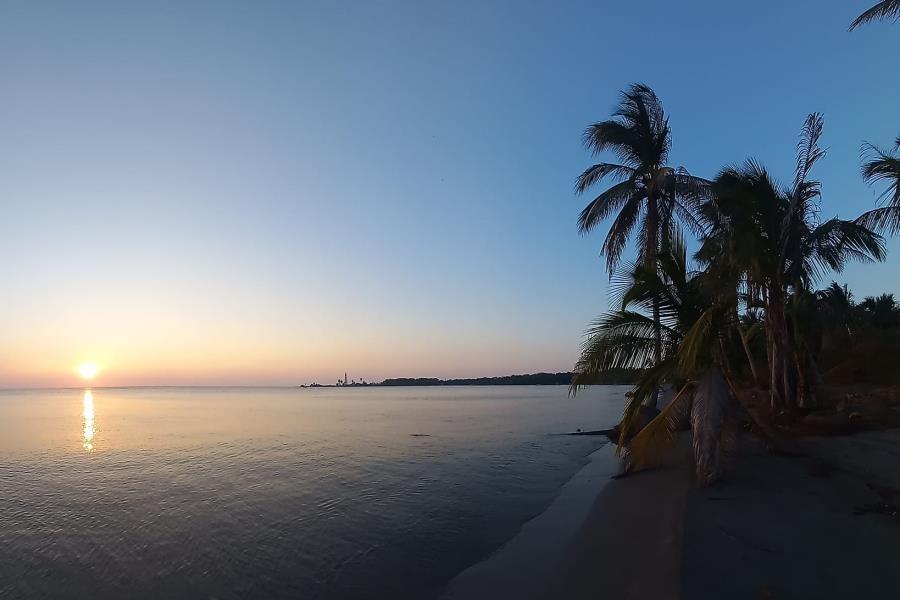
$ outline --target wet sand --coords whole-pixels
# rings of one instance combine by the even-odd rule
[[[543,599],[564,598],[575,600],[600,598],[669,600],[679,598],[685,510],[689,490],[693,481],[688,440],[683,438],[663,467],[611,481],[597,497],[590,514],[564,555],[559,568],[534,597]]]
[[[451,582],[441,597],[445,600],[474,600],[504,598],[547,599],[571,599],[607,597],[668,599],[678,597],[685,502],[691,481],[688,440],[682,440],[682,444],[664,468],[621,479],[610,479],[620,468],[611,443],[592,454],[592,461],[569,482],[549,509],[525,525],[519,535],[488,559],[466,570]]]
[[[519,534],[484,561],[471,566],[453,579],[440,596],[442,600],[485,600],[503,598],[531,598],[559,569],[561,560],[586,521],[596,509],[595,502],[598,493],[613,480],[609,478],[617,472],[618,464],[612,444],[606,444],[591,454],[589,463],[578,472],[562,489],[550,507],[538,516],[524,524]]]

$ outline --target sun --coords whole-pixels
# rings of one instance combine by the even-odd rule
[[[98,373],[100,369],[96,363],[92,362],[84,362],[79,365],[77,369],[79,374],[82,378],[86,380],[90,380],[94,378]]]

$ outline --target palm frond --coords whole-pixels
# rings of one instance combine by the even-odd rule
[[[642,407],[652,398],[665,382],[673,380],[675,361],[671,356],[656,364],[642,372],[635,385],[629,393],[629,399],[619,426],[619,437],[617,446],[616,455],[621,456],[634,426],[635,421]]]
[[[803,253],[808,256],[817,275],[822,274],[827,267],[840,273],[848,261],[871,262],[884,260],[886,252],[883,238],[868,228],[856,222],[833,218],[815,228],[804,241],[806,249]]]
[[[891,206],[900,206],[900,156],[896,156],[870,143],[863,143],[863,155],[866,159],[862,166],[862,175],[867,184],[873,185],[881,181],[888,181],[888,186],[879,196],[880,201],[886,199]],[[900,147],[900,137],[898,137],[896,146]]]
[[[636,168],[640,166],[640,157],[638,149],[642,143],[640,135],[626,123],[615,120],[609,120],[594,123],[586,128],[582,137],[585,147],[590,150],[592,155],[596,156],[606,150],[610,150],[626,165]]]
[[[619,369],[639,369],[648,367],[652,363],[656,329],[652,319],[642,314],[630,311],[621,311],[605,315],[594,321],[586,332],[580,356],[576,363],[572,386],[576,390],[589,384],[600,374]]]
[[[883,0],[862,13],[851,23],[848,30],[852,31],[862,25],[867,24],[876,20],[890,20],[897,22],[900,18],[900,0]]]
[[[810,171],[816,162],[825,155],[825,150],[819,147],[818,143],[823,131],[824,123],[823,116],[819,113],[811,113],[804,123],[797,146],[797,154],[794,184],[794,190],[805,182]]]
[[[631,148],[640,159],[641,163],[645,165],[660,165],[665,164],[671,144],[671,137],[667,119],[659,99],[651,88],[645,84],[635,83],[622,93],[622,99],[618,108],[614,114],[621,122],[629,124],[637,136],[638,142]]]
[[[863,214],[854,221],[856,223],[873,231],[878,232],[884,232],[890,235],[894,235],[900,232],[900,206],[888,206],[871,210]]]
[[[702,313],[686,332],[678,348],[678,356],[679,372],[684,373],[695,372],[702,361],[703,352],[708,352],[712,346],[710,341],[713,330],[713,323],[716,307],[710,307]]]
[[[613,273],[627,244],[628,237],[639,219],[642,211],[641,196],[632,196],[623,206],[610,227],[601,250],[607,259],[607,269],[609,273]]]
[[[608,176],[614,177],[618,179],[627,179],[633,177],[634,173],[634,169],[628,166],[612,163],[598,163],[585,170],[576,180],[575,189],[576,193],[581,194],[592,186]]]
[[[633,437],[628,447],[628,455],[632,465],[639,470],[657,465],[663,454],[673,446],[675,439],[675,434],[678,423],[684,415],[689,404],[690,396],[689,392],[692,384],[688,381],[658,415]]]
[[[615,211],[620,209],[630,200],[639,199],[641,191],[636,189],[631,180],[626,180],[611,187],[599,195],[584,208],[579,215],[578,222],[578,229],[581,234],[585,234],[591,231]]]
[[[632,393],[629,393],[625,409],[623,413],[623,417],[619,425],[619,433],[615,455],[617,458],[622,456],[625,451],[626,443],[634,423],[644,404],[643,400]]]
[[[810,171],[815,162],[824,155],[824,151],[817,145],[822,132],[824,121],[820,113],[812,113],[807,118],[802,129],[797,148],[797,157],[794,182],[788,193],[788,211],[784,214],[780,232],[780,250],[778,262],[779,269],[789,261],[796,261],[797,246],[802,238],[802,230],[807,227],[816,210],[812,202],[820,194],[820,183],[807,180]]]

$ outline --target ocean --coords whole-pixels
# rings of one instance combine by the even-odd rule
[[[540,514],[606,438],[560,435],[571,430],[610,427],[622,414],[624,386],[598,386],[570,399],[564,386],[507,386],[503,387],[331,388],[320,389],[228,388],[156,388],[0,391],[0,598],[176,598],[432,599],[460,571],[482,560],[515,536],[524,523]]]

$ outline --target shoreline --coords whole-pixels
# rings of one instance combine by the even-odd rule
[[[517,535],[488,558],[455,576],[438,596],[444,600],[507,598],[540,600],[609,597],[629,599],[692,600],[810,598],[833,600],[852,597],[893,599],[900,583],[900,467],[900,430],[883,430],[838,437],[799,438],[796,456],[770,454],[758,438],[742,434],[732,468],[723,480],[708,489],[696,486],[688,434],[683,435],[663,467],[618,479],[609,479],[617,467],[612,443],[592,453],[591,462],[574,476],[547,510],[525,524]]]
[[[633,599],[675,600],[680,597],[680,586],[685,517],[689,491],[694,481],[688,436],[682,436],[660,468],[649,470],[611,481],[598,495],[587,518],[562,559],[560,566],[541,591],[530,597],[543,600],[565,598],[575,600],[602,597]]]
[[[580,532],[583,524],[593,511],[597,496],[613,481],[610,477],[618,471],[618,459],[614,457],[615,444],[605,443],[588,455],[588,463],[583,466],[561,487],[558,495],[544,511],[524,523],[516,535],[483,560],[463,570],[446,583],[436,596],[441,600],[484,600],[500,598],[528,598],[534,590],[543,588],[554,575],[573,540]]]
[[[541,514],[524,524],[518,534],[486,559],[466,569],[451,580],[437,597],[443,600],[513,598],[537,600],[595,598],[601,589],[604,596],[623,598],[678,599],[685,506],[689,488],[693,481],[689,446],[684,438],[664,467],[622,479],[611,479],[620,470],[620,461],[614,456],[615,444],[607,443],[590,455],[591,460],[564,485],[554,502]],[[646,578],[647,564],[653,565],[654,578]]]

